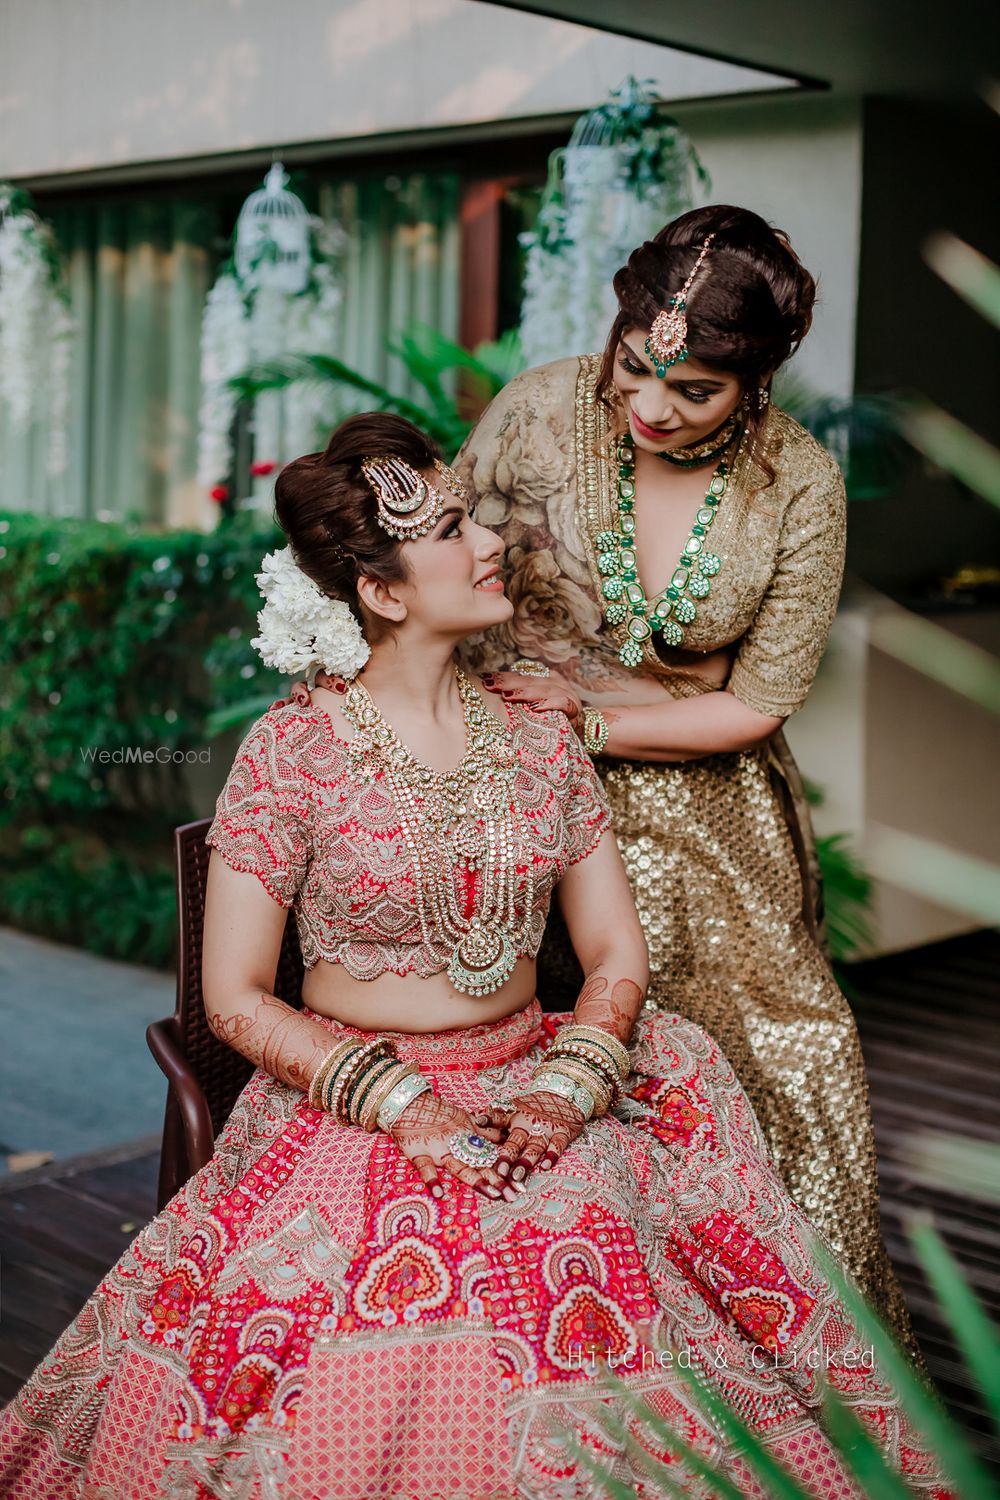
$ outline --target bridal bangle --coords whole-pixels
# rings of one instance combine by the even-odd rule
[[[410,1102],[424,1092],[432,1088],[430,1080],[423,1075],[415,1065],[410,1065],[412,1070],[393,1084],[385,1095],[376,1115],[378,1129],[388,1132]]]
[[[597,1100],[591,1087],[576,1082],[564,1073],[553,1071],[545,1071],[535,1075],[532,1085],[523,1092],[527,1095],[540,1092],[552,1092],[574,1103],[584,1115],[585,1120],[591,1119],[596,1111]]]
[[[584,728],[583,742],[585,748],[591,756],[603,753],[609,737],[609,726],[601,711],[593,707],[589,707],[584,710],[583,718]]]
[[[352,1037],[336,1045],[320,1064],[310,1084],[308,1098],[310,1105],[332,1114],[344,1125],[356,1125],[370,1132],[379,1128],[388,1129],[409,1102],[432,1084],[422,1076],[416,1063],[400,1063],[391,1040],[379,1036],[364,1042]]]
[[[533,1070],[533,1082],[537,1087],[540,1077],[555,1074],[564,1076],[569,1082],[593,1094],[595,1115],[604,1114],[620,1100],[623,1085],[631,1070],[631,1062],[627,1048],[614,1036],[601,1028],[578,1023],[563,1026],[541,1062]]]
[[[618,1038],[603,1028],[582,1023],[572,1023],[561,1027],[553,1044],[553,1050],[557,1050],[568,1044],[580,1042],[589,1042],[604,1050],[615,1062],[620,1080],[624,1082],[631,1072],[631,1059],[628,1049]]]

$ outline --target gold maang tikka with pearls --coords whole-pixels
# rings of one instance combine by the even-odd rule
[[[658,313],[652,324],[650,333],[645,342],[645,351],[655,362],[655,373],[661,379],[665,377],[667,370],[676,364],[687,360],[689,353],[687,346],[688,325],[686,315],[687,298],[715,236],[713,231],[705,238],[693,268],[680,290],[671,298],[667,308]]]
[[[416,539],[427,534],[439,520],[444,510],[445,500],[444,494],[406,461],[393,455],[366,458],[361,465],[363,475],[376,497],[378,524],[390,535],[400,540]],[[439,459],[435,459],[433,465],[455,497],[467,504],[468,494],[466,486],[454,469]]]

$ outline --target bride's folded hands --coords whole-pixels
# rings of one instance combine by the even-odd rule
[[[410,1161],[421,1179],[435,1197],[444,1196],[438,1171],[445,1170],[463,1183],[488,1197],[516,1201],[518,1185],[505,1182],[494,1166],[473,1167],[462,1162],[451,1153],[450,1142],[456,1132],[480,1136],[495,1144],[502,1142],[505,1132],[502,1127],[491,1123],[479,1123],[479,1119],[434,1091],[428,1090],[414,1098],[400,1114],[389,1132],[401,1151]]]

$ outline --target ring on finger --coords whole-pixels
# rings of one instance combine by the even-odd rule
[[[459,1161],[470,1167],[493,1166],[499,1157],[499,1147],[476,1132],[457,1131],[451,1135],[447,1143],[447,1149]]]

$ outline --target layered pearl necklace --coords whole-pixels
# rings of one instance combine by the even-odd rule
[[[602,530],[596,538],[597,565],[602,577],[602,591],[605,601],[605,617],[609,624],[619,625],[627,621],[628,638],[619,650],[619,658],[626,667],[635,668],[642,664],[645,642],[655,633],[660,634],[669,646],[680,646],[684,639],[684,627],[696,619],[697,601],[709,594],[711,578],[717,574],[722,564],[718,555],[706,549],[705,542],[729,483],[729,468],[725,460],[718,462],[678,563],[664,591],[650,602],[637,575],[635,503],[635,448],[630,432],[618,440],[617,508],[618,531]]]
[[[411,859],[421,931],[425,945],[432,946],[444,938],[453,947],[447,975],[457,991],[474,996],[485,996],[500,988],[513,972],[531,920],[534,904],[533,862],[528,857],[522,916],[517,915],[518,874],[512,795],[518,760],[510,733],[484,705],[473,684],[456,665],[455,671],[466,728],[466,752],[457,768],[444,774],[419,763],[387,722],[359,679],[350,682],[342,702],[343,712],[359,733],[350,746],[360,774],[369,778],[380,772],[396,807]],[[468,899],[467,907],[478,906],[475,915],[463,910],[456,895],[455,870],[464,865],[468,890],[477,887],[478,900]]]

